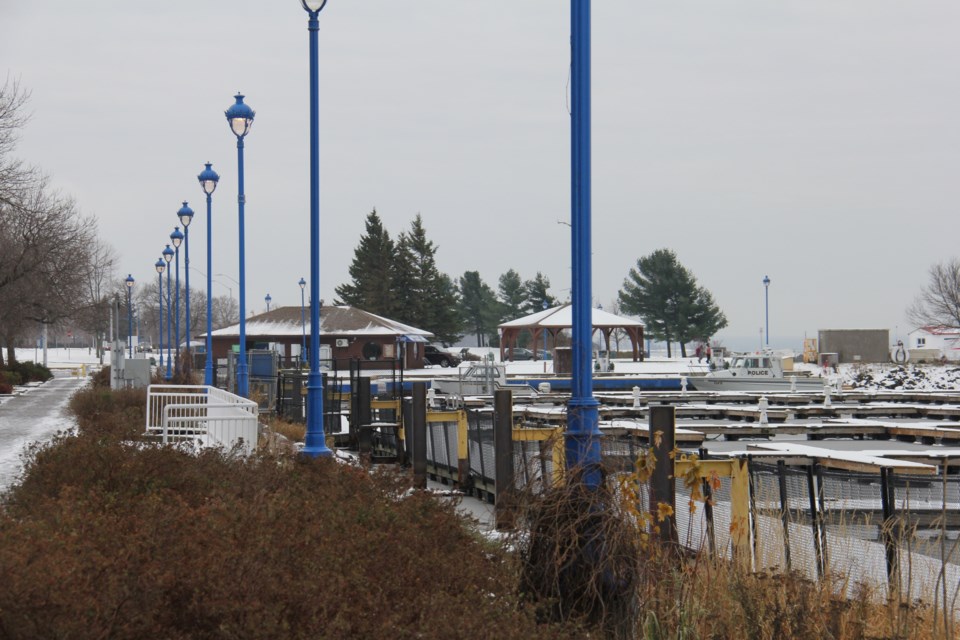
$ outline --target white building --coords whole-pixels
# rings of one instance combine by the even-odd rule
[[[960,330],[949,327],[938,327],[928,326],[915,329],[908,334],[908,348],[912,351],[918,350],[924,352],[939,352],[939,357],[945,358],[952,361],[960,361]]]

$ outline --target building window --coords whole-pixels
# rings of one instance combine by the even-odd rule
[[[925,346],[926,340],[925,342],[925,337],[918,337],[916,346],[919,348]]]

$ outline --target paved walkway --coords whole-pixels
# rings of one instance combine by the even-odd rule
[[[24,449],[33,442],[46,440],[58,432],[73,427],[73,419],[64,412],[72,393],[88,383],[89,379],[73,377],[58,373],[57,377],[42,385],[31,387],[21,395],[11,398],[5,398],[0,404],[0,493],[16,480],[21,470],[21,455]]]

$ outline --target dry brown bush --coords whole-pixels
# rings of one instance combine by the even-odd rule
[[[33,448],[24,475],[2,498],[0,515],[0,637],[228,638],[548,638],[583,637],[553,625],[540,625],[516,598],[515,575],[503,549],[480,539],[465,527],[453,507],[421,493],[408,494],[409,477],[392,473],[376,473],[326,460],[269,456],[241,458],[217,450],[194,454],[171,447],[145,446],[113,437],[121,429],[93,427],[113,409],[126,417],[125,402],[93,396],[78,402],[78,409],[96,414],[77,436],[62,434],[46,445]]]
[[[75,418],[80,433],[93,435],[101,438],[124,439],[136,438],[143,433],[145,424],[146,396],[146,389],[127,389],[114,391],[100,386],[94,386],[76,392],[70,400],[69,410]]]

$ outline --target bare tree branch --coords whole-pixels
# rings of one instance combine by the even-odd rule
[[[908,318],[918,326],[960,328],[960,259],[955,258],[949,261],[935,264],[930,268],[928,284],[915,299],[907,311]]]

